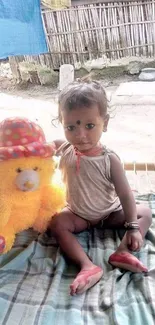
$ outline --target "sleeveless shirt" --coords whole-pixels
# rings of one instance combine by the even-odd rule
[[[103,146],[103,153],[99,156],[80,156],[80,163],[79,170],[77,173],[77,158],[74,147],[68,143],[64,143],[60,148],[59,152],[61,156],[60,161],[59,167],[62,173],[63,180],[66,186],[67,198],[67,205],[70,210],[74,213],[83,218],[90,221],[94,220],[99,221],[109,216],[112,212],[121,210],[122,209],[119,198],[116,193],[115,188],[111,180],[110,169],[110,159],[109,155],[114,152],[110,150]]]

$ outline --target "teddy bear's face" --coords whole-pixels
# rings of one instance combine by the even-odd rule
[[[33,192],[41,188],[50,184],[53,175],[55,170],[55,163],[53,158],[28,157],[26,158],[14,159],[6,161],[0,162],[0,191],[3,191],[5,193],[15,194],[29,192]]]

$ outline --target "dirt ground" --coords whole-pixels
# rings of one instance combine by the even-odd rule
[[[127,76],[122,76],[114,80],[106,78],[101,81],[104,85],[108,94],[111,118],[109,124],[108,132],[103,134],[102,141],[109,147],[117,152],[124,161],[146,161],[155,162],[155,152],[154,148],[155,140],[155,130],[154,126],[155,108],[155,94],[151,96],[135,96],[124,96],[120,94],[117,97],[116,92],[120,84],[127,82],[130,88],[130,82],[135,79],[135,77]],[[57,127],[54,127],[52,121],[57,115],[57,101],[58,91],[49,87],[33,86],[32,85],[25,89],[22,89],[15,86],[12,80],[3,75],[4,76],[0,76],[0,120],[1,120],[9,116],[26,116],[33,120],[37,120],[44,129],[47,139],[50,141],[56,138],[63,138],[63,131],[60,125],[56,122]]]

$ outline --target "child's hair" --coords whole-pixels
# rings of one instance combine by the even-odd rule
[[[82,82],[84,81],[80,82],[75,82],[69,85],[63,90],[61,92],[59,96],[58,103],[58,118],[61,123],[62,119],[62,115],[61,114],[62,110],[66,110],[70,111],[74,109],[79,109],[85,107],[91,108],[93,105],[97,105],[99,109],[100,114],[103,118],[105,117],[107,113],[108,103],[106,94],[104,89],[100,83],[96,81]]]

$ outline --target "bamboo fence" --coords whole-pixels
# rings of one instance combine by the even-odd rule
[[[68,9],[60,10],[50,10],[48,9],[42,10],[42,16],[49,52],[48,54],[42,55],[35,57],[24,57],[25,60],[39,63],[55,69],[59,69],[60,65],[65,63],[69,63],[75,66],[77,62],[83,63],[88,60],[96,59],[102,57],[113,60],[128,56],[136,56],[155,57],[155,0],[140,1],[125,1],[105,2],[87,5],[72,7]]]

